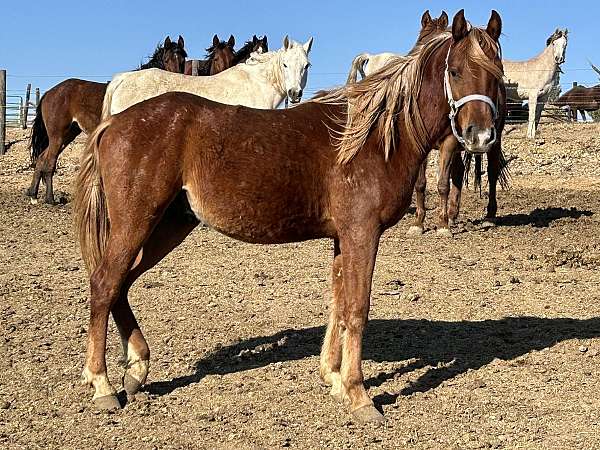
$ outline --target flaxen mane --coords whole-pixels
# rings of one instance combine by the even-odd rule
[[[428,133],[421,116],[417,102],[427,62],[434,52],[438,50],[451,39],[451,32],[442,32],[429,41],[418,45],[405,57],[394,58],[382,69],[359,82],[346,85],[312,101],[321,103],[347,105],[347,115],[343,118],[333,118],[342,126],[343,132],[332,132],[338,151],[338,164],[345,164],[352,160],[364,145],[371,132],[377,127],[387,160],[398,140],[396,122],[402,113],[411,143],[423,153],[427,150]],[[473,27],[468,36],[457,44],[458,48],[467,55],[468,63],[480,66],[501,80],[503,75],[502,71],[485,53],[500,55],[499,45],[484,31]]]

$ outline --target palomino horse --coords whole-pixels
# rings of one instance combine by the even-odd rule
[[[76,79],[67,79],[50,89],[43,95],[37,108],[31,136],[31,159],[35,166],[32,182],[26,193],[31,199],[32,204],[37,202],[40,181],[43,179],[46,186],[45,203],[55,204],[53,188],[53,178],[59,154],[83,131],[88,135],[100,122],[102,104],[108,84]],[[179,36],[178,42],[174,44],[168,36],[162,46],[158,46],[154,54],[146,64],[142,65],[140,69],[152,67],[182,73],[186,56],[183,37]]]
[[[283,47],[278,51],[252,55],[245,64],[240,64],[211,77],[192,77],[160,71],[128,72],[116,75],[109,84],[104,100],[102,119],[118,113],[132,105],[167,92],[174,91],[187,92],[226,104],[240,105],[265,109],[277,108],[287,96],[294,104],[299,102],[306,84],[310,65],[308,57],[313,40],[311,37],[304,45],[298,43],[285,36],[283,43]]]
[[[120,406],[107,374],[105,356],[108,315],[111,311],[122,338],[127,366],[123,380],[125,390],[132,395],[145,383],[149,366],[149,349],[127,300],[128,292],[135,280],[173,250],[201,222],[228,236],[251,243],[274,244],[329,237],[334,241],[333,280],[333,304],[321,356],[321,377],[331,385],[334,398],[348,401],[356,421],[375,422],[384,420],[366,392],[361,366],[362,339],[368,316],[372,276],[380,237],[383,231],[397,223],[409,207],[417,174],[427,152],[448,132],[450,105],[465,100],[453,119],[460,128],[475,130],[463,136],[470,151],[485,151],[490,143],[481,136],[493,136],[494,110],[502,73],[498,42],[502,20],[494,10],[485,30],[468,26],[462,9],[454,18],[451,32],[443,33],[359,83],[348,84],[323,97],[286,110],[263,110],[226,105],[186,93],[172,92],[141,102],[103,122],[90,136],[77,181],[76,220],[83,257],[90,274],[91,305],[87,353],[82,382],[93,386],[96,406],[110,409]],[[448,72],[446,89],[443,74]]]
[[[185,69],[183,73],[187,75],[204,76],[214,75],[234,66],[235,53],[234,49],[235,43],[235,38],[231,34],[227,42],[219,40],[218,35],[214,34],[212,46],[206,49],[207,53],[205,60],[187,60],[185,64]],[[198,72],[193,74],[193,63],[197,61],[198,65]]]
[[[357,82],[358,72],[363,79],[370,74],[375,72],[383,67],[393,59],[402,55],[388,52],[376,54],[363,53],[356,56],[352,62],[350,71],[347,79],[347,83]],[[442,11],[440,17],[436,19],[432,19],[428,10],[426,10],[421,19],[421,34],[427,34],[435,29],[444,30],[448,24],[448,17],[446,12]]]
[[[507,99],[519,102],[523,100],[528,100],[529,116],[527,138],[534,138],[541,116],[543,108],[553,88],[559,84],[560,65],[564,63],[567,44],[568,30],[557,30],[547,39],[546,48],[537,56],[526,61],[516,62],[504,60],[505,81],[518,87],[507,90]]]
[[[577,122],[577,112],[579,111],[584,121],[587,121],[585,111],[592,112],[600,109],[600,84],[589,88],[581,85],[574,87],[559,97],[553,104],[557,106],[569,108],[570,117],[573,121]]]

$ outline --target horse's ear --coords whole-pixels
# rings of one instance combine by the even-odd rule
[[[262,41],[265,46],[266,48],[268,44],[267,41],[267,37],[265,34],[264,37],[263,36]]]
[[[565,38],[568,34],[569,30],[567,29],[565,29],[564,34]]]
[[[290,46],[290,41],[288,36],[287,34],[284,38],[283,42],[283,46],[284,50],[287,50]]]
[[[171,41],[170,36],[167,36],[164,42],[164,47],[168,47],[171,46],[172,42]]]
[[[423,14],[421,20],[421,27],[423,28],[433,21],[430,15],[429,10],[426,10]]]
[[[447,28],[449,19],[447,13],[444,11],[443,10],[438,20],[438,25],[440,29],[444,29]]]
[[[252,41],[253,45],[256,45],[258,41],[258,39],[256,35],[253,35]]]
[[[213,37],[213,47],[217,47],[219,45],[220,41],[217,34],[216,33]]]
[[[184,47],[184,40],[182,36],[180,35],[179,34],[178,41],[178,46],[183,49]]]
[[[227,45],[232,48],[235,46],[235,39],[233,35],[230,35]]]
[[[464,16],[464,9],[462,9],[453,17],[452,32],[453,41],[457,42],[464,38],[468,34],[469,30],[468,24]]]
[[[313,37],[310,37],[306,43],[302,45],[307,55],[310,51],[312,46],[313,41]]]
[[[486,31],[490,37],[492,37],[497,42],[501,34],[502,28],[502,21],[500,16],[496,10],[492,10],[491,16],[488,23]]]

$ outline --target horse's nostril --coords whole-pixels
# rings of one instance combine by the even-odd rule
[[[467,135],[471,135],[472,134],[474,129],[474,125],[470,125],[466,128],[465,132]]]
[[[299,90],[298,93],[298,97],[301,97],[303,92],[303,90]]]

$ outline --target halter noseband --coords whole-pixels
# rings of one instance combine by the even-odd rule
[[[448,64],[450,52],[452,48],[452,43],[448,50],[445,67],[444,84],[445,92],[450,109],[449,117],[453,134],[461,145],[465,146],[465,140],[458,132],[456,128],[455,118],[458,114],[460,107],[471,101],[481,101],[489,105],[493,113],[494,123],[498,117],[497,107],[490,97],[479,94],[473,94],[465,96],[455,101],[453,95],[450,83],[449,74],[449,66]],[[496,133],[494,133],[494,137],[489,145],[492,145],[496,140]]]

